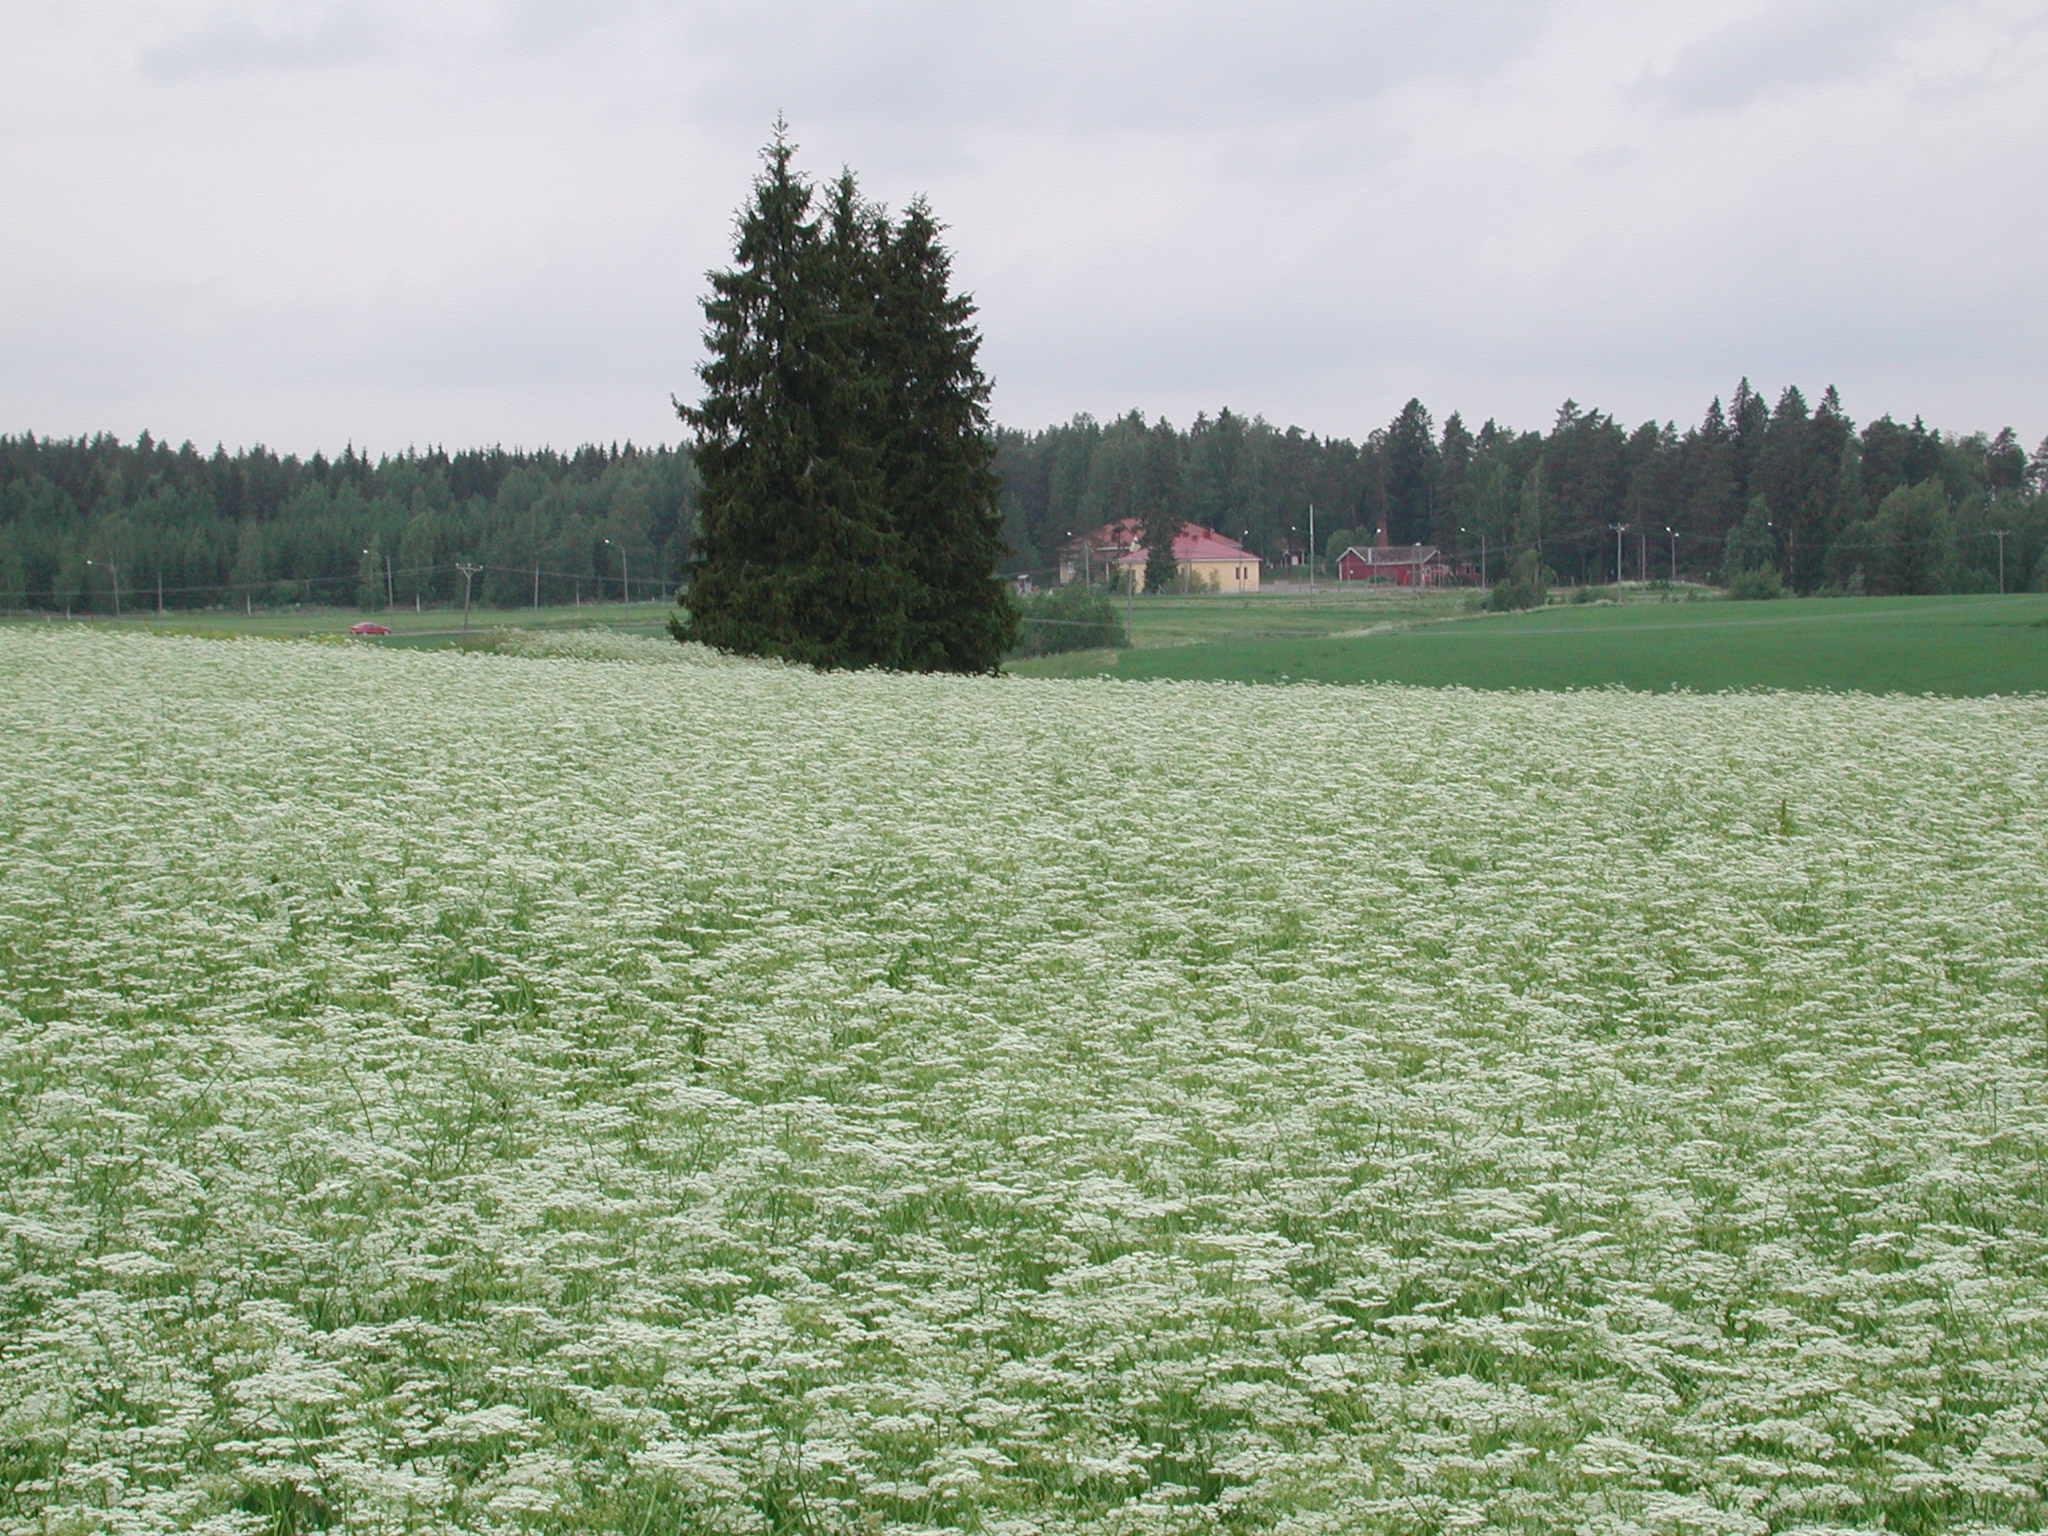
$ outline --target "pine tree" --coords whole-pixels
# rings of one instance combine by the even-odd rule
[[[1816,418],[1809,418],[1803,394],[1796,386],[1786,386],[1770,419],[1758,473],[1761,493],[1776,511],[1784,542],[1787,579],[1796,591],[1807,592],[1820,584],[1828,539],[1825,525],[1829,486],[1811,479],[1809,440]]]
[[[994,570],[1003,553],[1003,524],[988,415],[989,385],[975,360],[979,344],[971,298],[951,292],[951,261],[928,205],[920,198],[911,203],[893,234],[882,227],[877,347],[881,360],[881,469],[913,588],[902,664],[920,670],[992,672],[1015,641],[1016,612]]]
[[[902,659],[911,583],[881,500],[879,460],[870,438],[879,409],[871,355],[874,332],[872,251],[851,177],[840,178],[825,230],[811,212],[813,189],[791,169],[795,148],[779,120],[753,195],[738,222],[734,267],[710,274],[702,402],[676,409],[696,434],[695,453],[702,484],[696,568],[685,621],[672,626],[678,636],[737,653],[774,656],[825,666],[896,665]]]
[[[1517,511],[1511,533],[1511,542],[1518,549],[1534,552],[1540,560],[1547,542],[1549,502],[1546,486],[1546,468],[1544,460],[1540,455],[1524,477],[1520,488]]]
[[[1140,463],[1142,479],[1153,487],[1143,494],[1139,507],[1140,536],[1146,552],[1142,586],[1147,593],[1168,590],[1179,572],[1174,546],[1182,524],[1176,508],[1177,477],[1171,460],[1162,460],[1162,446],[1155,435],[1148,434]]]
[[[1438,466],[1434,426],[1429,412],[1418,398],[1411,398],[1392,422],[1387,435],[1386,474],[1387,515],[1392,543],[1421,543],[1430,537],[1433,521],[1433,504]]]
[[[1869,510],[1863,486],[1860,444],[1853,434],[1845,434],[1833,477],[1828,514],[1829,542],[1823,570],[1827,583],[1844,591],[1858,590],[1866,580],[1869,557],[1868,522]]]
[[[1182,515],[1182,479],[1179,436],[1163,416],[1146,432],[1139,460],[1139,512],[1147,554],[1145,584],[1147,591],[1161,591],[1173,582],[1179,571],[1173,545],[1185,520]]]
[[[1468,503],[1466,485],[1474,454],[1474,440],[1458,412],[1453,411],[1445,421],[1438,449],[1438,482],[1430,539],[1442,548],[1455,549],[1461,545],[1461,530]]]
[[[1757,480],[1757,471],[1766,441],[1770,413],[1762,395],[1753,390],[1746,375],[1740,381],[1730,403],[1727,422],[1732,448],[1732,465],[1735,478],[1737,505],[1745,504],[1762,489]]]
[[[2024,487],[2027,471],[2027,457],[2013,428],[2008,425],[1999,431],[1988,446],[1985,454],[1984,477],[1987,487],[1995,497],[2017,493]]]
[[[1684,530],[1697,539],[1719,543],[1737,520],[1738,502],[1733,443],[1718,395],[1711,403],[1699,428],[1687,434],[1684,449],[1687,489]]]

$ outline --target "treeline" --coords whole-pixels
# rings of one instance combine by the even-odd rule
[[[1752,513],[1764,524],[1785,583],[1797,591],[1997,590],[2002,546],[2008,588],[2048,584],[2048,439],[2029,457],[2012,429],[1960,438],[1883,416],[1858,429],[1831,386],[1813,408],[1798,387],[1787,387],[1772,406],[1743,379],[1726,407],[1717,396],[1694,428],[1650,421],[1628,430],[1611,415],[1566,400],[1547,432],[1515,431],[1488,420],[1474,432],[1455,411],[1439,427],[1418,399],[1361,442],[1317,436],[1225,410],[1181,430],[1135,411],[1105,425],[1085,415],[1042,432],[997,434],[1006,535],[1019,569],[1053,570],[1062,543],[1079,531],[1161,506],[1242,540],[1272,563],[1306,552],[1311,502],[1325,559],[1373,536],[1383,517],[1393,543],[1431,543],[1497,578],[1513,553],[1532,548],[1566,582],[1614,580],[1619,523],[1622,577],[1720,578],[1730,536]]]
[[[1310,503],[1325,558],[1373,535],[1383,514],[1393,541],[1432,543],[1495,578],[1526,548],[1567,582],[1613,580],[1619,522],[1622,575],[1711,580],[1723,576],[1731,537],[1755,513],[1786,583],[1797,591],[1988,591],[2006,588],[2048,587],[2048,439],[2029,456],[2013,429],[1961,437],[1883,416],[1858,428],[1831,387],[1812,408],[1796,387],[1769,404],[1745,382],[1683,433],[1667,421],[1625,429],[1613,416],[1566,401],[1546,433],[1467,424],[1454,412],[1439,426],[1418,400],[1361,442],[1313,435],[1225,410],[1180,429],[1134,412],[1105,424],[1086,416],[1036,433],[995,430],[1008,571],[1050,573],[1071,533],[1158,507],[1239,538],[1276,564],[1306,550]],[[110,612],[116,572],[127,603],[184,607],[324,601],[376,608],[462,600],[457,562],[482,563],[478,601],[510,606],[541,602],[620,596],[629,574],[635,596],[671,592],[690,568],[698,480],[683,448],[585,447],[575,452],[435,449],[374,458],[351,447],[336,459],[173,447],[144,435],[138,439],[0,437],[0,607]]]
[[[373,458],[350,445],[338,458],[281,456],[262,447],[203,455],[189,442],[175,449],[145,433],[131,444],[106,435],[72,439],[0,436],[0,608],[111,612],[119,583],[121,606],[184,608],[322,602],[372,608],[462,601],[460,562],[482,564],[474,595],[484,604],[507,606],[622,597],[672,593],[688,553],[696,482],[688,456],[674,448],[584,447],[575,452],[435,449]]]

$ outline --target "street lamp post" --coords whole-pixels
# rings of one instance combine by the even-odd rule
[[[620,555],[622,567],[622,589],[624,602],[630,605],[630,584],[626,553],[623,546],[606,537],[603,542],[616,548]]]
[[[387,613],[395,606],[391,560],[388,552],[383,552],[381,556],[386,576],[386,601]],[[366,547],[361,550],[363,556],[376,558],[380,552]]]
[[[88,558],[84,563],[89,567],[101,563],[109,572],[111,577],[114,608],[114,617],[119,618],[121,613],[120,592],[118,566],[111,561],[97,562]]]
[[[1087,537],[1079,535],[1073,530],[1068,530],[1069,541],[1076,541],[1080,543],[1084,559],[1084,586],[1092,586],[1092,543]],[[1066,568],[1070,571],[1070,562]]]
[[[1482,527],[1481,534],[1482,555],[1481,562],[1481,576],[1480,587],[1487,588],[1488,560],[1488,534]],[[1461,524],[1459,530],[1461,537],[1469,537],[1469,531]]]
[[[1672,585],[1676,586],[1676,541],[1678,534],[1667,524],[1664,530],[1670,538],[1670,565],[1671,569],[1670,580]]]
[[[1610,529],[1615,535],[1615,583],[1618,589],[1623,579],[1623,569],[1622,538],[1626,525],[1618,521],[1609,524]]]

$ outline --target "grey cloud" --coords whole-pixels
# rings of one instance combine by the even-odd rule
[[[1025,11],[908,0],[742,5],[736,0],[481,0],[459,7],[402,7],[389,0],[202,0],[174,38],[150,7],[31,8],[0,60],[9,125],[0,146],[24,237],[0,243],[0,422],[336,449],[340,443],[676,437],[668,396],[694,392],[704,271],[730,260],[730,223],[776,111],[786,111],[812,175],[849,163],[891,204],[926,189],[953,231],[958,281],[978,296],[998,420],[1021,426],[1137,406],[1180,422],[1219,405],[1357,439],[1418,393],[1436,412],[1541,427],[1566,395],[1622,417],[1689,420],[1745,371],[1761,387],[1838,385],[1863,420],[1889,408],[1966,430],[2041,400],[2043,205],[2014,189],[2048,144],[2033,94],[2042,44],[1989,0],[1856,11],[1800,0],[1735,24],[1690,22],[1706,39],[1668,60],[1637,6],[1281,1],[1257,14],[1205,0],[1137,7],[1054,0]],[[1977,46],[1995,51],[1960,107],[1928,111],[1917,80],[1968,76]],[[1854,109],[1835,114],[1815,86],[1860,76]],[[1744,159],[1766,128],[1798,152]],[[106,70],[107,48],[126,45],[141,69]]]
[[[683,39],[702,64],[697,107],[751,129],[783,109],[799,130],[815,119],[879,119],[928,132],[1009,131],[1231,132],[1254,120],[1367,100],[1420,78],[1485,76],[1521,54],[1547,24],[1541,9],[1497,0],[1452,11],[1382,3],[1333,8],[1298,0],[1253,11],[1235,5],[1194,7],[1175,15],[1081,4],[1033,10],[1027,23],[1001,10],[969,10],[927,1],[881,7],[838,7],[812,14],[804,27],[765,37],[751,8],[721,10],[687,25]]]
[[[1640,85],[1641,94],[1690,112],[1735,111],[1769,96],[1858,77],[1884,56],[1898,27],[1913,13],[1901,0],[1869,0],[1859,4],[1825,3],[1781,6],[1760,18],[1734,23],[1687,49],[1667,72],[1647,77]]]
[[[502,0],[494,18],[493,33],[500,43],[515,52],[553,53],[634,18],[638,8],[634,0],[580,0],[570,5],[558,0]]]
[[[146,78],[165,83],[211,80],[283,71],[316,70],[350,65],[370,60],[384,51],[384,42],[370,19],[359,10],[333,10],[312,25],[267,27],[240,16],[226,15],[144,51],[139,65]]]

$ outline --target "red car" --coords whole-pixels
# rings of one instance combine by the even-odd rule
[[[393,630],[388,626],[372,622],[358,622],[351,626],[349,632],[354,635],[371,636],[392,634]]]

